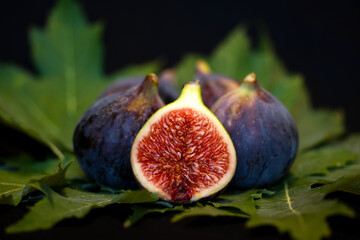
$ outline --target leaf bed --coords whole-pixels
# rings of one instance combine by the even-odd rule
[[[339,141],[344,132],[343,116],[340,111],[332,111],[324,109],[313,109],[302,76],[288,73],[276,56],[267,37],[262,35],[258,48],[251,48],[249,39],[244,28],[238,27],[218,46],[210,56],[187,55],[175,68],[179,88],[186,82],[193,79],[195,63],[199,58],[207,59],[214,72],[221,73],[240,80],[249,72],[255,72],[262,86],[280,99],[292,113],[299,127],[300,141],[299,153],[289,174],[275,185],[267,189],[255,189],[244,191],[237,191],[229,189],[213,200],[193,205],[175,206],[158,200],[157,196],[141,190],[135,191],[116,190],[97,185],[86,178],[72,153],[72,134],[78,120],[87,107],[93,103],[102,90],[112,81],[125,76],[146,74],[150,72],[158,72],[162,69],[156,61],[137,66],[129,66],[110,76],[105,76],[102,70],[102,47],[101,43],[102,29],[101,24],[89,24],[77,3],[69,0],[60,0],[50,15],[45,29],[32,28],[30,32],[30,42],[33,59],[40,75],[35,75],[14,65],[0,63],[0,119],[5,123],[19,129],[49,147],[56,156],[40,162],[30,156],[23,156],[16,159],[4,159],[0,172],[0,203],[16,206],[21,202],[25,204],[29,199],[29,194],[36,193],[39,197],[24,218],[6,228],[7,233],[19,233],[51,228],[57,223],[67,218],[84,218],[93,208],[101,208],[111,204],[123,204],[133,211],[122,225],[129,227],[150,213],[173,212],[172,222],[195,216],[217,217],[222,216],[247,219],[245,225],[250,228],[266,225],[276,227],[280,233],[288,233],[294,239],[320,239],[331,235],[331,231],[326,219],[330,216],[337,215],[353,217],[355,213],[349,206],[334,199],[325,198],[330,193],[340,191],[360,195],[360,134],[355,134]]]

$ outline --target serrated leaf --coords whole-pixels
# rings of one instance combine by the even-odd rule
[[[209,216],[213,217],[220,216],[245,217],[249,216],[245,214],[253,214],[255,211],[255,203],[253,197],[253,195],[259,192],[259,190],[248,190],[250,191],[242,192],[237,191],[221,195],[212,202],[210,203],[214,206],[208,205],[203,206],[199,204],[197,206],[193,207],[176,206],[174,207],[170,205],[165,207],[156,205],[146,206],[140,206],[136,205],[133,207],[134,213],[125,221],[124,226],[127,227],[133,224],[139,220],[146,215],[152,213],[163,213],[171,211],[180,211],[183,213],[176,214],[172,220],[173,221],[180,221],[181,219],[196,216]],[[241,211],[234,211],[239,210]]]
[[[294,116],[296,121],[299,129],[299,140],[300,138],[299,150],[302,151],[318,145],[327,141],[334,139],[345,132],[343,115],[339,111],[320,110],[305,110],[295,115]]]
[[[21,199],[29,193],[35,190],[33,186],[35,184],[40,183],[55,187],[60,186],[65,186],[66,184],[65,174],[70,165],[71,164],[67,164],[63,166],[59,165],[59,161],[54,159],[50,159],[45,162],[38,163],[34,163],[30,166],[25,164],[17,171],[11,172],[0,170],[0,204],[7,204],[17,206]],[[54,165],[56,161],[58,165],[58,170],[54,173],[55,168]],[[51,172],[50,167],[52,170]]]
[[[49,118],[47,114],[31,96],[38,94],[41,96],[41,92],[37,90],[32,93],[32,89],[34,89],[37,83],[31,74],[13,65],[7,65],[0,63],[0,119],[11,125],[20,129],[36,139],[42,142],[46,145],[56,154],[60,157],[64,157],[62,153],[54,144],[53,139],[63,138],[59,129]]]
[[[160,204],[148,206],[140,205],[134,205],[132,208],[133,212],[126,220],[123,225],[125,227],[129,227],[140,220],[141,219],[146,215],[152,213],[161,213],[177,211],[184,211],[184,207],[182,206],[176,206],[174,207],[170,205],[170,206],[165,207]]]
[[[0,204],[7,204],[16,206],[21,200],[23,196],[27,194],[28,190],[26,183],[30,180],[27,176],[24,176],[20,174],[9,172],[4,171],[0,171]]]
[[[185,83],[196,80],[195,79],[195,69],[196,63],[198,59],[202,59],[205,58],[199,55],[191,54],[187,54],[179,64],[177,65],[175,70],[176,74],[176,82],[179,89],[181,89]]]
[[[302,151],[310,148],[340,136],[344,131],[343,115],[339,112],[320,109],[314,110],[311,106],[308,93],[305,87],[304,80],[300,75],[295,75],[288,72],[276,55],[272,47],[268,37],[264,34],[260,36],[260,46],[254,50],[251,46],[245,28],[236,28],[214,51],[210,57],[201,57],[208,60],[213,72],[224,74],[236,79],[241,80],[250,72],[255,72],[261,86],[276,96],[290,111],[293,115],[298,125],[300,143],[299,150]],[[177,68],[177,74],[181,85],[193,79],[196,58],[196,54],[186,56]]]
[[[334,143],[327,146],[327,148],[334,149],[345,149],[352,152],[353,154],[358,156],[356,159],[343,166],[332,168],[330,172],[329,170],[326,175],[322,176],[315,176],[311,178],[314,183],[323,183],[323,184],[336,182],[346,178],[356,177],[360,172],[360,137],[358,134],[354,134],[345,139],[340,142]],[[337,190],[343,191],[359,195],[360,193],[360,181],[350,182],[348,186],[343,185],[342,187]]]
[[[247,33],[245,28],[236,28],[214,51],[210,59],[210,64],[214,71],[215,72],[224,74],[237,79],[242,80],[248,73],[255,72],[260,83],[264,88],[271,92],[277,97],[290,109],[293,107],[300,93],[303,80],[300,76],[289,74],[275,55],[270,45],[268,38],[264,34],[261,40],[263,43],[260,49],[252,49]]]
[[[91,209],[102,207],[110,204],[117,203],[153,202],[158,199],[156,195],[143,191],[135,192],[137,191],[129,191],[118,194],[111,194],[91,193],[67,188],[63,190],[63,195],[58,194],[45,184],[38,184],[37,187],[47,196],[35,204],[25,216],[22,220],[10,226],[6,229],[7,233],[28,232],[43,229],[48,229],[55,225],[58,222],[64,219],[73,217],[80,218],[84,217],[89,213]]]
[[[210,64],[214,71],[226,75],[230,76],[236,79],[243,79],[246,75],[252,71],[248,66],[248,61],[251,56],[251,48],[250,41],[247,36],[245,28],[237,28],[231,32],[219,46],[213,52],[210,60]]]
[[[144,76],[149,73],[156,73],[160,71],[161,65],[158,61],[154,61],[146,63],[137,65],[131,65],[119,70],[108,77],[109,81],[115,81],[128,76]]]
[[[145,190],[129,191],[122,191],[121,193],[115,194],[90,193],[85,191],[77,190],[69,188],[65,188],[62,192],[63,196],[69,199],[73,199],[80,200],[83,202],[92,203],[98,202],[98,200],[104,198],[104,196],[109,197],[111,197],[108,195],[112,195],[112,197],[110,198],[114,199],[114,203],[130,204],[137,203],[145,203],[154,202],[158,200],[158,198],[157,194],[149,193],[149,192]],[[117,198],[111,198],[114,197],[115,195],[116,197]]]
[[[343,188],[339,189],[339,190],[353,194],[360,195],[360,181],[358,182],[357,182],[347,185],[349,186],[344,186]],[[359,169],[360,171],[360,168]]]
[[[103,75],[103,63],[101,39],[102,33],[102,27],[98,24],[88,24],[79,4],[70,0],[60,0],[51,12],[45,30],[34,28],[30,30],[30,43],[34,61],[40,75],[36,76],[14,65],[0,63],[0,119],[7,123],[21,130],[47,145],[59,158],[64,158],[63,150],[72,151],[72,136],[77,122],[88,107],[96,100],[100,93],[110,82],[105,80],[112,79],[116,76],[136,73],[143,74],[159,69],[159,65],[156,61],[140,66],[133,66],[120,70],[115,76],[107,77]]]
[[[249,227],[253,227],[265,225],[273,225],[282,233],[288,232],[293,239],[319,239],[330,235],[330,229],[326,221],[327,217],[335,215],[353,216],[355,213],[344,204],[333,200],[324,200],[326,194],[335,190],[341,186],[332,187],[323,187],[311,188],[311,184],[305,181],[297,181],[288,183],[286,181],[276,187],[277,189],[275,195],[268,197],[264,197],[256,201],[260,209],[252,216],[246,224]]]
[[[76,2],[68,0],[60,0],[51,13],[45,30],[35,29],[30,30],[30,43],[36,67],[41,75],[38,79],[15,67],[4,65],[0,65],[1,73],[0,89],[1,103],[14,103],[11,109],[4,107],[4,104],[0,104],[1,116],[4,120],[26,132],[30,132],[35,137],[49,146],[59,148],[72,149],[71,141],[74,128],[80,116],[95,98],[99,90],[104,87],[104,82],[100,81],[102,74],[102,51],[100,42],[101,30],[100,25],[88,25],[83,15],[80,7]],[[11,92],[3,96],[2,92]],[[16,114],[21,111],[24,114]]]
[[[217,208],[213,206],[209,205],[202,205],[198,204],[197,206],[189,208],[183,212],[177,214],[172,218],[171,222],[176,222],[189,217],[200,216],[221,217],[219,216],[226,217],[242,217],[247,219],[248,215],[242,213],[236,212],[229,208]]]
[[[215,201],[210,202],[217,208],[226,207],[236,208],[239,210],[247,214],[254,214],[256,210],[256,205],[253,196],[255,195],[253,194],[258,194],[259,190],[253,189],[255,190],[241,191],[234,191],[225,193],[216,198]]]
[[[81,167],[79,163],[74,155],[66,155],[66,158],[61,161],[61,164],[64,165],[71,163],[66,173],[66,179],[69,181],[75,180],[79,180],[88,181],[88,179]]]
[[[226,192],[211,203],[192,207],[173,206],[162,202],[146,206],[142,203],[154,203],[158,196],[142,191],[131,191],[112,194],[87,192],[66,188],[59,194],[47,186],[64,186],[67,180],[80,179],[85,177],[76,161],[70,162],[63,150],[72,150],[71,140],[74,128],[80,116],[97,97],[108,82],[130,74],[139,75],[157,71],[159,67],[157,62],[126,68],[108,77],[103,75],[101,38],[102,28],[99,24],[88,24],[80,7],[76,2],[68,0],[60,0],[51,14],[44,30],[34,28],[30,32],[30,40],[34,62],[40,75],[36,76],[18,67],[7,64],[0,64],[0,118],[7,123],[18,128],[47,145],[63,161],[57,172],[53,174],[57,161],[29,164],[23,162],[18,164],[22,171],[12,172],[0,170],[0,203],[17,205],[26,194],[36,189],[42,190],[46,196],[34,205],[24,219],[8,228],[8,232],[30,231],[49,228],[63,219],[73,217],[83,217],[92,209],[114,203],[141,204],[133,206],[134,212],[123,225],[127,226],[134,223],[147,214],[152,212],[185,211],[174,216],[173,222],[192,216],[226,216],[250,218],[247,226],[274,225],[282,232],[289,232],[291,236],[297,239],[317,239],[330,234],[325,218],[337,214],[352,216],[353,212],[343,204],[333,200],[323,199],[327,194],[334,191],[345,191],[359,195],[359,184],[360,160],[354,156],[360,153],[359,136],[331,148],[309,151],[313,147],[339,137],[344,132],[343,117],[340,112],[334,111],[313,109],[302,77],[288,72],[276,55],[266,35],[261,36],[259,48],[252,49],[245,28],[237,28],[214,51],[210,57],[189,54],[176,68],[178,87],[194,79],[195,62],[200,58],[208,60],[214,72],[227,75],[240,80],[248,73],[255,72],[262,86],[280,99],[293,115],[299,127],[300,142],[299,157],[286,184],[281,183],[268,190],[252,190],[244,192]],[[317,183],[324,184],[322,187],[312,188],[310,186]],[[260,209],[254,207],[257,203]]]
[[[291,174],[296,177],[300,178],[301,177],[310,175],[321,174],[325,175],[329,173],[329,168],[340,168],[349,163],[356,160],[358,157],[358,155],[350,151],[340,148],[323,148],[316,150],[310,151],[300,155],[296,160],[291,170]]]
[[[360,134],[358,133],[348,136],[346,139],[344,139],[339,142],[334,143],[335,146],[341,147],[348,150],[358,154],[360,154]]]

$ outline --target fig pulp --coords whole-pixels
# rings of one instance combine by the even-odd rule
[[[236,153],[231,139],[222,125],[212,112],[203,105],[201,97],[200,86],[199,82],[191,82],[185,85],[179,98],[174,102],[162,108],[153,115],[139,132],[135,139],[131,152],[131,163],[134,174],[141,185],[149,191],[158,194],[160,198],[166,201],[183,203],[196,201],[202,198],[211,196],[223,189],[230,181],[235,171],[236,163]]]
[[[199,60],[196,65],[196,79],[200,81],[202,92],[202,96],[204,104],[209,108],[216,102],[216,100],[225,94],[239,87],[240,83],[237,81],[228,77],[222,75],[211,73],[210,68],[206,62],[202,60]]]
[[[148,74],[142,84],[132,88],[125,92],[120,92],[108,95],[100,99],[96,102],[84,113],[75,130],[73,141],[75,154],[84,172],[91,178],[104,185],[120,189],[134,189],[139,187],[132,173],[130,161],[130,152],[133,141],[137,133],[152,114],[164,105],[157,92],[158,78],[153,74]]]
[[[158,88],[159,94],[162,100],[167,104],[172,102],[179,97],[179,92],[175,86],[175,78],[173,70],[168,69],[162,72],[159,77],[159,84]],[[101,93],[100,98],[107,96],[114,93],[124,92],[133,87],[140,85],[145,77],[137,76],[133,76],[135,77],[130,77],[118,80],[111,84]]]
[[[220,120],[231,137],[235,147],[237,155],[237,167],[235,175],[231,183],[232,186],[243,189],[268,186],[276,182],[286,174],[292,164],[297,152],[298,144],[298,132],[296,124],[292,116],[283,104],[271,94],[265,90],[258,84],[255,74],[251,73],[245,78],[240,87],[223,96],[212,106],[211,110]]]

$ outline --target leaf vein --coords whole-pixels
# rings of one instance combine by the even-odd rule
[[[20,190],[25,187],[18,187],[20,188],[16,188],[5,192],[0,193],[0,196],[2,196],[6,194]]]
[[[305,225],[304,220],[300,212],[296,210],[293,208],[291,199],[289,194],[288,185],[286,181],[285,180],[284,186],[285,184],[284,188],[285,186],[286,203],[287,203],[289,208],[291,212],[295,214],[298,218],[302,227],[306,226]]]

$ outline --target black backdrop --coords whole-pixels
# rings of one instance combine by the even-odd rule
[[[258,29],[265,29],[269,32],[277,53],[290,71],[304,75],[315,107],[342,108],[346,115],[346,125],[348,132],[360,131],[360,99],[360,81],[358,71],[360,66],[359,3],[355,1],[328,2],[286,1],[219,1],[215,2],[173,1],[160,2],[148,1],[85,1],[80,1],[90,21],[94,22],[100,20],[105,24],[104,40],[105,48],[105,69],[108,74],[128,64],[139,63],[159,58],[165,61],[168,66],[174,66],[186,53],[195,52],[208,55],[227,34],[239,24],[247,25],[254,44],[256,44]],[[157,231],[160,239],[165,239],[166,235],[178,238],[201,236],[212,239],[229,236],[240,238],[263,239],[278,239],[275,229],[265,227],[249,231],[244,229],[243,220],[201,218],[172,225],[168,224],[169,218],[156,215],[146,219],[131,229],[125,230],[120,227],[123,219],[125,210],[118,206],[113,206],[92,212],[85,220],[66,220],[50,231],[4,237],[2,233],[4,226],[14,221],[24,213],[25,208],[15,208],[0,206],[0,239],[9,238],[14,239],[45,238],[62,239],[67,236],[79,236],[85,234],[87,238],[108,237],[153,236]],[[35,1],[13,1],[0,4],[0,61],[15,63],[31,71],[35,71],[30,55],[27,35],[29,26],[44,26],[49,10],[54,6],[55,1],[39,0]],[[0,157],[14,156],[22,150],[43,158],[49,153],[45,147],[16,131],[0,124]],[[358,217],[354,220],[338,217],[329,219],[335,231],[334,239],[356,237],[356,227],[360,222]],[[359,212],[359,198],[342,193],[334,196],[347,202]]]

